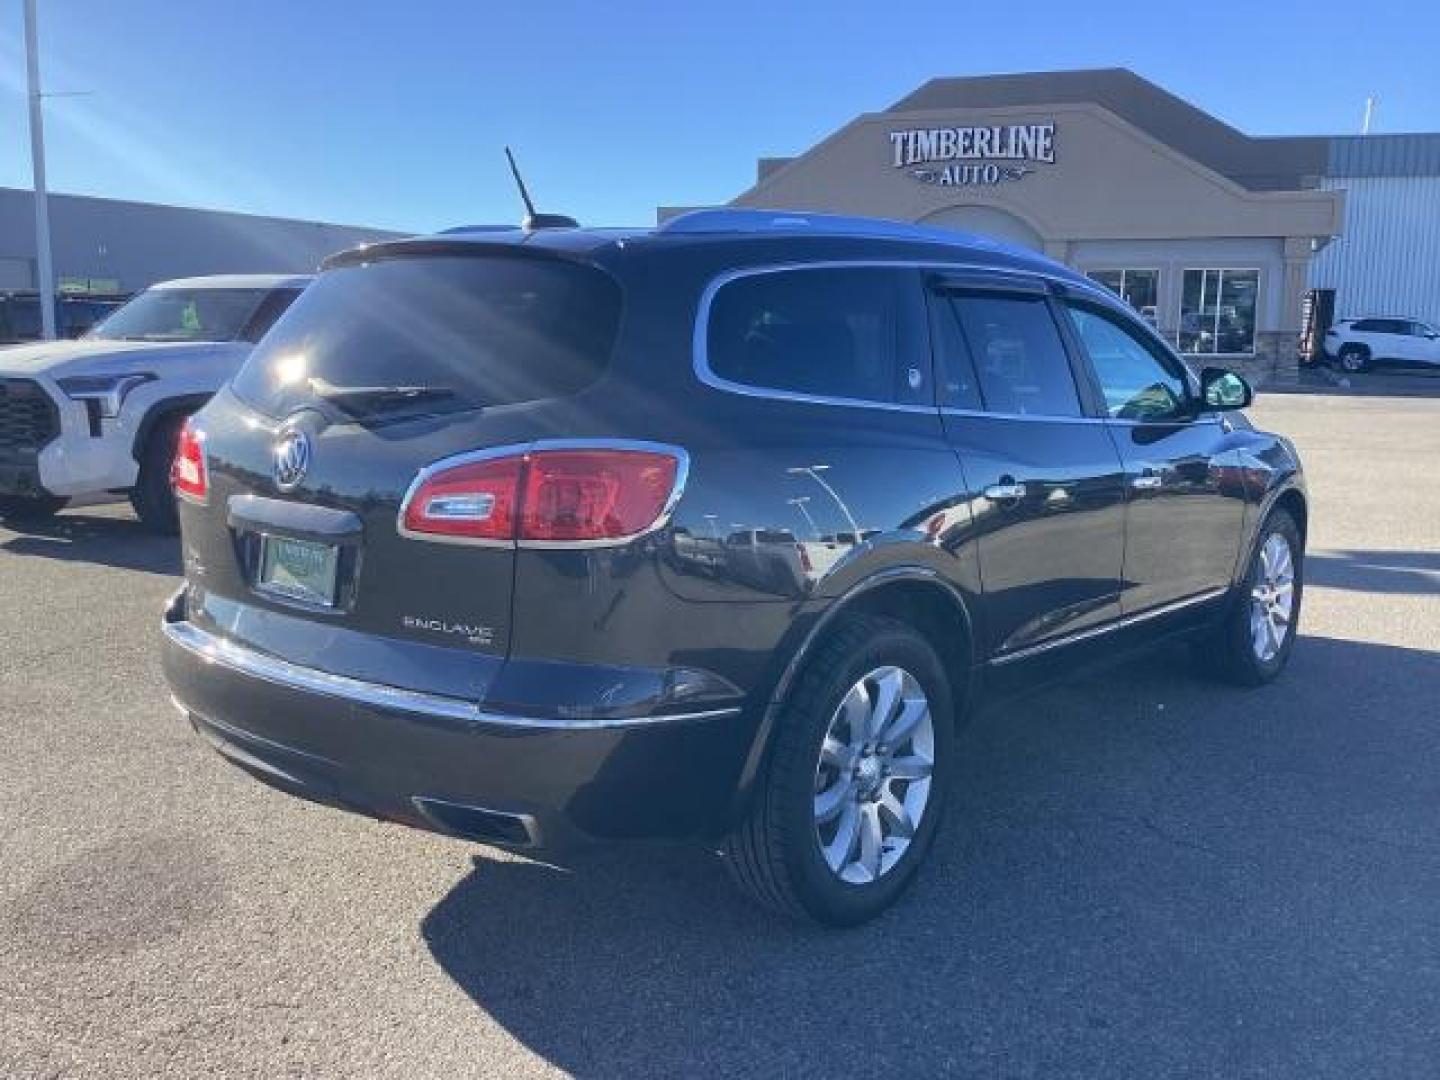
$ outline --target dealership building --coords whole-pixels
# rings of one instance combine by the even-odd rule
[[[301,273],[313,271],[324,257],[339,250],[399,235],[378,230],[317,222],[61,194],[48,197],[53,267],[57,285],[65,289],[133,293],[159,280],[196,275],[228,273]],[[34,199],[30,190],[0,187],[0,292],[37,288]]]
[[[797,157],[761,159],[755,185],[732,201],[735,206],[876,216],[996,236],[1064,262],[1116,290],[1186,354],[1217,358],[1263,382],[1294,374],[1306,321],[1376,313],[1440,320],[1440,134],[1270,138],[1249,136],[1125,69],[934,79],[882,112],[861,115]]]

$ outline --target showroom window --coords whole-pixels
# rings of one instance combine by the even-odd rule
[[[1186,269],[1183,278],[1179,340],[1179,348],[1184,353],[1210,355],[1252,355],[1255,351],[1256,314],[1260,275],[1259,269]]]
[[[1153,326],[1157,324],[1159,271],[1155,269],[1105,269],[1086,272],[1088,277],[1109,289],[1125,301]]]

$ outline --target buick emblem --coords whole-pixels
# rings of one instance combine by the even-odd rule
[[[283,434],[275,446],[273,454],[273,473],[276,484],[283,491],[291,491],[304,479],[312,458],[312,443],[308,434],[302,430],[292,429]]]

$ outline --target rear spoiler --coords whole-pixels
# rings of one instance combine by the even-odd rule
[[[320,265],[320,271],[361,265],[381,260],[420,256],[460,257],[471,256],[515,256],[552,259],[594,265],[587,251],[570,251],[547,247],[530,246],[525,242],[536,234],[516,229],[497,229],[490,232],[465,238],[441,236],[416,237],[363,245],[328,256]]]

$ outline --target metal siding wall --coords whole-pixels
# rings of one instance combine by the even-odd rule
[[[1336,136],[1330,142],[1327,177],[1440,176],[1440,133],[1416,133],[1412,134],[1375,134],[1363,136]]]
[[[1311,287],[1336,289],[1336,318],[1375,314],[1406,315],[1440,322],[1440,176],[1417,177],[1374,177],[1325,180],[1322,187],[1347,191],[1344,232],[1313,259],[1309,279]]]
[[[393,237],[395,233],[321,223],[62,195],[50,196],[53,259],[56,276],[116,279],[125,290],[138,290],[158,280],[201,274],[244,272],[310,272],[324,256],[358,244]],[[28,190],[0,188],[0,279],[13,284],[17,259],[25,264],[23,287],[33,287],[34,231],[33,200]]]

